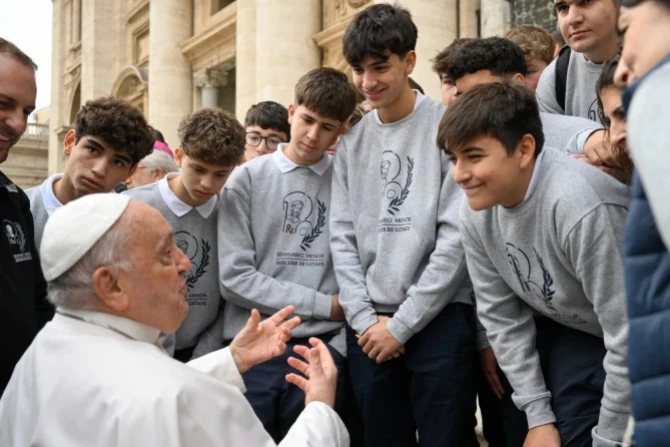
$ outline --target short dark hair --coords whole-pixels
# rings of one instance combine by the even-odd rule
[[[152,134],[155,141],[158,141],[164,144],[166,144],[166,142],[162,133],[157,129],[150,125],[149,124],[149,128]]]
[[[36,71],[38,67],[36,63],[26,54],[16,46],[16,45],[9,41],[0,37],[0,53],[4,53],[9,55],[9,56],[25,66],[29,68],[34,72]]]
[[[233,115],[226,111],[218,108],[202,108],[186,116],[181,122],[178,129],[178,134],[180,142],[180,147],[186,156],[202,162],[214,165],[230,167],[238,165],[243,159],[245,147],[245,132],[243,127]]]
[[[286,107],[274,101],[263,101],[251,106],[251,108],[247,111],[244,124],[245,128],[251,126],[258,126],[264,129],[271,129],[283,132],[290,139],[290,126],[288,122],[288,111]]]
[[[489,37],[491,38],[472,39],[455,48],[451,55],[446,75],[454,82],[466,75],[483,70],[489,70],[494,76],[512,76],[519,73],[525,76],[528,72],[524,54],[521,48],[510,40],[498,37]]]
[[[376,60],[387,60],[389,56],[385,54],[387,50],[403,59],[409,52],[415,50],[418,33],[417,28],[413,21],[409,11],[397,4],[393,5],[387,4],[375,4],[358,13],[347,28],[343,40],[343,53],[350,66],[359,66],[365,58],[370,57]]]
[[[433,64],[432,67],[434,72],[438,74],[440,77],[447,74],[451,56],[455,49],[459,47],[463,44],[473,39],[471,38],[457,38],[450,44],[436,55],[432,60]]]
[[[460,96],[448,108],[439,125],[437,140],[438,147],[446,151],[448,147],[461,146],[480,136],[489,136],[500,141],[508,154],[513,154],[522,138],[529,133],[535,140],[535,158],[541,151],[544,144],[543,128],[535,96],[527,87],[511,82],[504,82],[479,85]]]
[[[323,117],[333,119],[345,123],[352,113],[357,101],[355,89],[345,74],[337,69],[322,67],[311,70],[300,78],[295,89],[295,107],[304,106]]]
[[[613,59],[603,64],[603,68],[596,83],[596,91],[598,107],[598,113],[600,121],[608,127],[609,127],[609,120],[604,113],[603,104],[601,97],[602,91],[606,88],[615,86],[614,81],[614,76],[617,69],[620,58],[617,54]]]
[[[133,166],[153,151],[154,138],[146,120],[140,111],[127,101],[113,97],[108,96],[88,101],[81,107],[74,120],[74,126],[76,142],[85,136],[99,137],[113,149],[118,152],[127,152],[132,161]]]

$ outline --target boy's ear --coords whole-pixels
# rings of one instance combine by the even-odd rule
[[[405,71],[408,76],[411,75],[416,65],[417,58],[416,51],[412,50],[410,51],[409,51],[405,57],[406,66]]]
[[[178,147],[174,149],[174,154],[176,163],[179,168],[182,168],[182,163],[184,155],[184,154],[183,150],[179,147]]]
[[[74,146],[76,141],[76,132],[74,129],[70,129],[66,134],[65,139],[64,137],[63,150],[64,154],[69,157]]]
[[[520,167],[524,169],[530,166],[531,162],[535,159],[535,153],[536,143],[534,137],[530,134],[525,134],[517,146],[517,152],[519,156]]]
[[[289,104],[288,107],[288,121],[289,125],[293,125],[292,124],[293,117],[295,113],[295,105],[293,104]]]
[[[520,84],[525,85],[525,78],[521,73],[516,73],[512,78],[512,82]]]

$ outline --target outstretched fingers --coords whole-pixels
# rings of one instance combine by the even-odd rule
[[[280,310],[270,317],[270,320],[278,326],[282,325],[282,324],[289,316],[293,314],[295,310],[295,306],[289,305]]]

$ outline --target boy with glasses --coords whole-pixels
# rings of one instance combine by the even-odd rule
[[[280,143],[287,142],[290,131],[290,127],[288,121],[288,110],[282,105],[273,101],[264,101],[252,106],[247,113],[245,119],[245,160],[248,161],[261,155],[272,153],[276,151]]]

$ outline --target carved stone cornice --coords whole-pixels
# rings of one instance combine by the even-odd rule
[[[182,53],[192,66],[194,70],[198,70],[211,67],[222,62],[234,61],[235,57],[236,15],[237,9],[235,3],[233,3],[220,12],[221,16],[217,22],[196,35],[184,41],[180,46]]]

